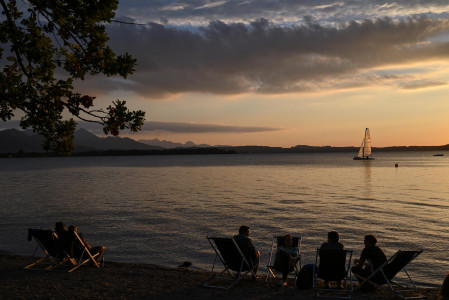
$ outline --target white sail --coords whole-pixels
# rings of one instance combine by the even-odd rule
[[[358,156],[353,159],[374,159],[370,156],[372,155],[371,148],[371,142],[370,133],[368,128],[366,128],[364,137],[362,141],[362,144],[359,150]]]

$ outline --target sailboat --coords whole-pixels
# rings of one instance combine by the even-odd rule
[[[371,140],[370,135],[369,128],[366,128],[364,137],[362,141],[362,144],[358,153],[358,156],[357,156],[352,159],[357,160],[374,160],[374,157],[372,157],[371,144]]]

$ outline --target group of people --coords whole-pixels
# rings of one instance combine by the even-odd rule
[[[59,221],[55,225],[55,232],[58,237],[58,242],[65,253],[76,259],[87,259],[89,258],[88,254],[85,249],[87,249],[97,262],[102,259],[105,248],[104,246],[100,246],[92,247],[82,236],[78,234],[77,226],[71,224],[66,231],[66,226],[63,222]]]
[[[358,278],[366,278],[375,270],[384,263],[387,259],[383,251],[377,245],[377,239],[374,235],[370,234],[364,237],[364,243],[365,247],[362,251],[359,259],[355,259],[352,269],[352,273]],[[282,273],[282,278],[279,285],[286,286],[288,274],[294,270],[294,267],[299,258],[299,248],[292,246],[292,236],[288,234],[283,236],[283,244],[278,246],[276,251],[274,264],[273,265],[276,270]],[[251,267],[256,275],[260,262],[260,252],[257,250],[249,237],[250,231],[248,226],[242,225],[239,230],[239,234],[234,236],[234,239]],[[344,245],[339,241],[340,237],[337,231],[330,231],[326,242],[321,245],[320,249],[339,250],[344,250]],[[329,286],[329,281],[323,284]],[[340,286],[340,282],[336,282],[337,286]],[[371,288],[368,284],[366,288]]]

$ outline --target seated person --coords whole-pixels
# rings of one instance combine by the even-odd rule
[[[256,249],[249,237],[250,232],[248,226],[242,225],[239,229],[239,234],[233,237],[246,259],[252,268],[254,273],[256,274],[259,266],[260,258],[260,252],[256,250]]]
[[[93,256],[98,253],[98,256],[95,257],[95,260],[98,261],[102,258],[105,248],[104,246],[97,246],[92,248],[88,242],[80,235],[77,235],[80,237],[80,241],[74,237],[73,252],[73,257],[77,259],[81,258],[85,259],[89,258],[88,254],[84,251],[84,246],[88,249],[92,256]],[[73,234],[76,233],[78,234],[77,227],[78,226],[70,225],[68,229],[68,232]]]
[[[66,230],[66,225],[61,221],[59,221],[55,223],[55,231],[58,236],[59,239],[61,237],[58,235],[63,235]]]
[[[58,252],[58,258],[61,259],[65,258],[67,254],[68,255],[73,257],[73,240],[70,236],[66,230],[66,225],[61,221],[59,221],[55,223],[55,232],[58,238],[57,240]]]
[[[338,241],[340,237],[337,231],[331,231],[329,232],[328,233],[328,237],[327,242],[325,242],[321,245],[320,250],[322,249],[327,250],[344,250],[344,248],[343,244]],[[325,280],[324,284],[326,288],[331,286],[330,285],[329,281]],[[336,283],[337,287],[341,287],[341,281],[336,281]],[[319,271],[319,266],[318,269]]]
[[[360,259],[355,259],[354,262],[355,266],[352,267],[352,272],[357,278],[362,283],[363,279],[356,275],[366,278],[374,271],[378,269],[387,259],[383,251],[377,246],[376,247],[377,239],[375,236],[370,234],[365,236],[364,241],[365,247],[362,251]],[[374,277],[372,281],[381,283],[383,280],[381,273],[377,273]],[[368,283],[365,283],[366,288],[374,288],[374,286]]]
[[[277,250],[275,255],[274,268],[282,273],[282,279],[280,282],[280,286],[287,286],[287,279],[289,272],[293,271],[296,263],[299,257],[298,247],[292,247],[292,236],[288,234],[283,236],[283,244],[278,246]]]
[[[340,250],[344,250],[344,246],[339,241],[340,236],[339,236],[338,232],[334,231],[330,231],[332,232],[328,232],[328,237],[327,242],[325,242],[321,245],[320,249],[325,249]]]

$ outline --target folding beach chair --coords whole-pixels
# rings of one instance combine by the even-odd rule
[[[93,255],[91,253],[86,246],[83,241],[80,237],[77,232],[71,232],[73,233],[69,233],[74,235],[75,243],[78,243],[81,247],[81,254],[76,263],[76,266],[69,270],[69,272],[71,272],[75,270],[81,266],[89,262],[89,261],[93,263],[92,264],[98,268],[100,268],[100,266],[98,262],[97,262],[95,258],[100,254],[98,253],[97,253]]]
[[[37,243],[38,245],[35,251],[40,247],[45,254],[45,256],[39,259],[33,263],[25,267],[25,269],[46,270],[50,270],[55,268],[63,264],[68,264],[72,266],[76,266],[76,261],[67,254],[62,248],[62,247],[58,241],[58,236],[54,231],[50,230],[32,229],[28,229],[28,239],[30,242],[33,238]]]
[[[233,238],[206,237],[207,239],[214,250],[216,254],[215,257],[211,272],[212,274],[208,281],[202,286],[223,289],[229,289],[236,284],[249,273],[255,278],[256,276],[252,267],[245,257],[237,244]],[[224,265],[224,270],[219,273],[213,272],[218,259]],[[231,284],[227,284],[230,280]]]
[[[405,251],[399,250],[376,270],[375,270],[366,278],[363,277],[357,274],[353,274],[361,281],[359,285],[356,289],[360,289],[364,284],[369,283],[377,287],[384,284],[388,284],[392,292],[396,294],[399,297],[405,299],[419,299],[425,297],[419,293],[415,284],[405,268],[412,261],[423,252],[423,250],[415,251]],[[413,287],[413,288],[404,286],[392,281],[395,277],[402,269]]]
[[[276,273],[280,272],[278,269],[276,258],[276,254],[278,247],[284,244],[284,236],[274,236],[272,239],[272,244],[270,252],[267,267],[266,283],[267,283],[271,276],[274,280],[276,277]],[[301,268],[301,236],[292,236],[292,247],[296,248],[298,252],[298,256],[293,267],[293,270],[288,275],[294,275],[296,281],[297,274]]]
[[[315,263],[313,269],[313,287],[317,297],[343,298],[347,299],[351,298],[351,293],[353,292],[353,288],[351,272],[351,263],[353,251],[348,250],[317,249]],[[332,287],[326,287],[318,284],[318,279],[329,282],[339,282],[342,286]]]
[[[25,269],[42,270],[51,270],[64,265],[70,265],[68,272],[71,272],[90,261],[97,267],[100,268],[100,265],[94,260],[99,254],[92,255],[79,237],[77,233],[68,233],[68,238],[74,242],[69,244],[69,246],[63,244],[54,231],[50,230],[32,229],[28,229],[28,241],[34,239],[45,254],[45,257],[39,259],[35,262],[25,267]],[[76,241],[79,242],[82,248],[82,254],[78,260],[72,256],[72,249],[67,249],[69,247],[71,248]]]

